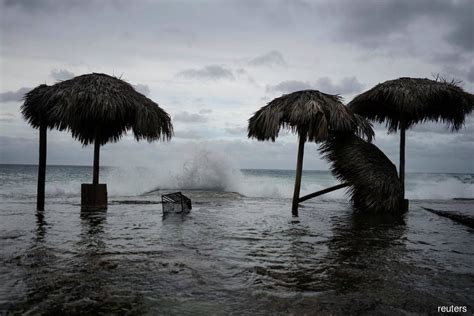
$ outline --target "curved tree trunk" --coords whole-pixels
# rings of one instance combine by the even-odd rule
[[[96,134],[94,144],[94,151],[93,170],[93,184],[98,184],[99,182],[99,167],[100,149],[100,145],[99,140],[98,133],[96,130]]]
[[[38,172],[37,195],[37,210],[43,211],[45,202],[45,181],[47,150],[47,126],[44,124],[42,124],[39,129],[39,159]]]
[[[295,181],[294,193],[293,197],[292,210],[292,215],[294,216],[298,216],[298,208],[300,191],[301,183],[302,169],[303,165],[304,147],[306,139],[306,138],[300,135],[299,138],[298,154],[297,159],[297,163]]]

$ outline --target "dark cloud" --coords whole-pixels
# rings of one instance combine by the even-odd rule
[[[176,121],[188,123],[202,123],[207,121],[207,117],[199,114],[194,113],[190,113],[186,111],[183,111],[173,116],[173,120]]]
[[[472,84],[471,86],[467,86],[464,84],[466,81],[470,83],[474,83],[474,66],[469,67],[469,68],[461,63],[457,65],[453,64],[446,65],[442,67],[442,71],[438,74],[433,74],[434,80],[438,76],[448,81],[452,81],[459,82],[462,87],[467,90],[472,89]]]
[[[69,71],[62,69],[59,70],[55,69],[51,71],[51,77],[56,80],[59,81],[67,80],[72,78],[75,77],[75,74]]]
[[[467,80],[472,83],[474,83],[474,66],[471,66],[469,69],[468,73],[467,74]]]
[[[246,80],[249,83],[255,86],[259,87],[259,85],[254,78],[250,75],[246,69],[242,68],[238,68],[234,71],[238,75],[239,79],[242,78]]]
[[[17,102],[21,101],[25,94],[31,90],[31,88],[23,87],[15,91],[9,91],[1,93],[0,94],[0,102],[13,102],[17,101]]]
[[[75,1],[51,0],[0,0],[1,5],[2,4],[7,8],[16,8],[32,14],[38,13],[38,12],[50,14],[53,12],[55,13],[60,12],[66,12],[74,9],[78,9],[86,7],[93,7],[97,8],[106,4],[102,1],[93,0]]]
[[[318,79],[313,83],[302,81],[292,80],[288,81],[284,81],[276,85],[270,85],[266,87],[266,92],[277,92],[288,93],[301,90],[314,89],[318,90],[325,93],[334,94],[352,94],[360,92],[363,89],[364,85],[359,82],[357,78],[353,76],[354,77],[347,77],[343,78],[338,82],[334,82],[328,77],[322,77]]]
[[[451,2],[451,10],[447,11],[447,14],[451,16],[452,21],[454,25],[452,31],[447,34],[446,38],[448,42],[461,48],[471,53],[474,48],[474,20],[473,16],[474,10],[474,2],[469,0],[466,1]]]
[[[470,0],[463,0],[457,1],[451,0],[393,0],[389,1],[368,0],[364,1],[353,1],[337,2],[324,9],[330,14],[342,13],[339,36],[356,44],[373,47],[382,47],[392,40],[397,37],[408,39],[407,32],[412,24],[422,19],[427,19],[434,28],[442,22],[447,24],[449,29],[445,37],[448,42],[464,50],[472,50],[474,46],[473,36],[474,22],[472,15],[474,8],[474,2]]]
[[[50,1],[46,0],[42,1],[28,0],[4,0],[0,2],[6,7],[15,7],[20,8],[27,11],[31,11],[42,10],[46,8],[51,7],[54,5],[54,1]]]
[[[280,52],[276,51],[272,51],[262,55],[258,56],[249,60],[247,65],[254,66],[282,66],[286,65],[285,59],[284,59],[282,54]]]
[[[279,83],[275,85],[267,85],[266,87],[266,91],[269,92],[277,92],[288,93],[296,91],[303,90],[313,89],[313,86],[308,82],[301,81],[295,80],[287,80],[289,81],[284,81]]]
[[[212,113],[212,109],[201,109],[199,112],[199,114],[208,114]]]
[[[464,63],[469,61],[469,58],[459,51],[454,51],[456,52],[442,53],[438,52],[434,52],[430,60],[435,63],[447,64],[460,63]]]
[[[235,78],[231,70],[222,66],[216,65],[209,65],[199,69],[187,69],[182,71],[177,74],[178,76],[190,79],[199,79],[218,80],[223,79],[234,80]]]
[[[136,85],[131,85],[133,86],[135,90],[143,94],[143,95],[148,96],[150,93],[150,89],[148,85],[144,84],[134,84]]]

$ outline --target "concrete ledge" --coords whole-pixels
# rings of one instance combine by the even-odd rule
[[[94,210],[107,209],[108,200],[107,193],[107,184],[81,184],[81,208],[85,210]]]

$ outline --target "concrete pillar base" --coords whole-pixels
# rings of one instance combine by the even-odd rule
[[[107,209],[108,200],[107,193],[107,184],[81,184],[81,208],[85,210],[96,210]]]

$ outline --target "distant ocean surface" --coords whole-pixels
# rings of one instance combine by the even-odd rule
[[[102,183],[107,183],[110,197],[137,196],[157,189],[166,190],[195,190],[238,193],[244,196],[257,197],[291,198],[293,193],[295,170],[235,169],[224,164],[220,165],[196,164],[190,165],[185,165],[182,169],[172,170],[148,167],[102,167],[100,173]],[[406,196],[410,199],[430,199],[447,200],[455,198],[474,198],[473,174],[429,173],[406,173]],[[68,199],[80,196],[80,184],[92,182],[92,166],[48,166],[46,177],[46,193],[49,198],[62,199]],[[37,165],[0,165],[0,197],[7,199],[36,199]],[[311,171],[305,170],[303,173],[301,195],[308,194],[335,185],[339,183],[329,171]],[[323,198],[344,199],[345,195],[344,190],[339,190],[324,196]]]
[[[474,311],[474,229],[426,211],[422,207],[474,215],[473,174],[411,173],[407,175],[407,197],[411,199],[409,212],[400,216],[355,214],[343,189],[302,203],[299,218],[291,218],[291,199],[294,181],[294,170],[239,170],[226,163],[216,163],[205,158],[192,161],[177,169],[154,167],[102,167],[100,181],[108,184],[109,206],[107,211],[80,212],[80,183],[91,183],[93,169],[89,166],[48,166],[46,177],[46,208],[44,212],[36,211],[37,166],[21,165],[0,165],[0,316],[12,313],[37,315],[74,314],[274,315],[429,314],[436,314],[438,306],[467,306],[469,314]],[[162,217],[161,194],[180,190],[192,199],[193,208],[189,215]],[[303,171],[302,196],[339,183],[328,171]]]

